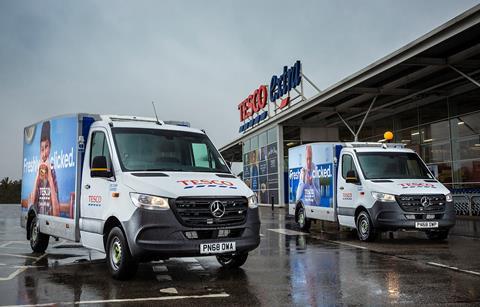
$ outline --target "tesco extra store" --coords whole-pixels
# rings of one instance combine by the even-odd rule
[[[421,156],[438,179],[452,190],[458,215],[480,215],[480,4],[403,47],[333,85],[320,91],[302,72],[302,62],[291,63],[268,76],[259,79],[259,86],[246,93],[246,99],[233,107],[238,108],[240,115],[238,126],[231,128],[239,131],[239,137],[222,147],[220,151],[228,162],[243,162],[243,180],[257,193],[261,203],[282,206],[288,205],[288,148],[309,142],[353,141],[353,136],[345,122],[356,132],[365,117],[365,122],[359,134],[358,141],[380,141],[385,131],[393,131],[394,141],[403,143]],[[315,88],[316,94],[305,98],[304,88],[308,86]]]

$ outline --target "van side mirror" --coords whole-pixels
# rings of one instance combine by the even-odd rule
[[[90,177],[91,176],[92,178],[97,177],[105,178],[109,178],[113,175],[112,174],[111,170],[108,169],[106,157],[104,156],[95,156],[92,162]]]
[[[351,183],[355,184],[359,183],[359,180],[355,171],[356,170],[349,170],[346,175],[346,181],[347,183]]]

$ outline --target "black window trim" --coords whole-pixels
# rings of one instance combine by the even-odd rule
[[[108,139],[108,135],[106,131],[103,129],[94,129],[96,130],[92,130],[91,135],[89,154],[89,169],[91,169],[93,158],[92,154],[94,137],[96,133],[102,133],[104,136],[104,142],[102,148],[102,152],[104,146],[106,142],[109,153],[109,157],[110,165],[109,165],[112,175],[115,181],[115,174],[112,157],[112,150],[109,143]]]
[[[342,165],[341,174],[342,172],[342,177],[345,181],[347,179],[344,176],[343,172],[344,158],[345,156],[349,156],[352,160],[351,159],[352,163],[354,169],[352,169],[356,172],[358,179],[360,175],[359,174],[358,169],[355,162],[354,156],[350,153],[349,152],[347,153],[343,153],[342,156],[342,162],[341,160]]]

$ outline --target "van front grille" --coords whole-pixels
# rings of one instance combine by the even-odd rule
[[[446,198],[442,193],[438,195],[400,195],[396,197],[399,204],[404,211],[409,212],[419,212],[423,213],[438,212],[443,212],[445,208]]]
[[[180,197],[170,202],[171,207],[180,223],[186,226],[193,227],[231,226],[241,225],[246,221],[248,205],[248,200],[244,197]],[[212,211],[212,203],[216,202],[217,207],[221,209],[214,214]]]

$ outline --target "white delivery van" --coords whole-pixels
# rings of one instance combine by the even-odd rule
[[[438,182],[418,155],[410,149],[405,148],[403,144],[371,143],[353,143],[313,143],[299,146],[289,149],[289,214],[295,216],[296,221],[302,230],[309,230],[312,219],[324,220],[336,222],[340,225],[356,229],[360,240],[365,241],[373,241],[379,232],[406,229],[424,231],[429,239],[442,241],[448,237],[449,229],[455,225],[455,212],[452,196],[447,188]]]
[[[26,228],[33,252],[44,252],[51,236],[81,242],[84,246],[106,253],[108,266],[114,278],[127,278],[133,276],[139,262],[172,257],[216,255],[220,264],[226,267],[237,267],[244,264],[250,251],[256,248],[260,243],[259,230],[260,224],[256,196],[240,179],[232,175],[226,163],[203,131],[187,127],[182,123],[174,125],[148,118],[77,114],[53,118],[24,128],[24,146],[21,225]]]

